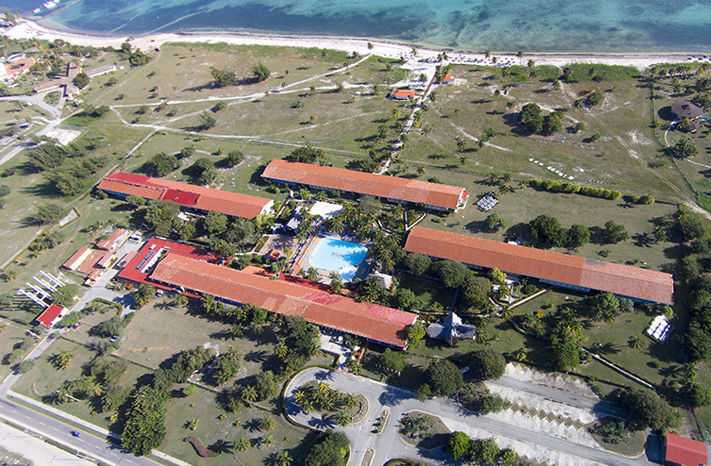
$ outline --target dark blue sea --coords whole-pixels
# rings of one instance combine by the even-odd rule
[[[158,32],[189,32],[223,30],[241,32],[366,37],[453,49],[540,52],[707,52],[711,51],[711,0],[453,0],[445,1],[379,0],[161,0],[60,0],[59,5],[51,9],[43,8],[34,16],[47,26],[89,32],[137,35]],[[0,0],[0,6],[26,13],[43,4],[39,0]]]

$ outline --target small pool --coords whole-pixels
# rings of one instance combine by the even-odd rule
[[[309,262],[310,266],[336,272],[345,280],[350,280],[354,278],[358,267],[363,261],[367,254],[367,247],[357,243],[339,240],[332,238],[323,238],[319,240],[309,258]]]

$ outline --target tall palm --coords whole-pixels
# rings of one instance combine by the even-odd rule
[[[277,356],[281,359],[285,357],[288,354],[289,350],[288,346],[283,341],[279,341],[275,346],[274,351]]]
[[[628,338],[628,344],[630,348],[635,349],[640,349],[641,347],[641,341],[640,337],[636,336],[635,336]]]
[[[345,411],[342,410],[338,412],[336,416],[336,420],[337,424],[344,427],[351,423],[351,416]]]
[[[243,437],[236,441],[234,445],[234,450],[240,452],[246,451],[251,445],[251,443],[247,438]]]
[[[267,447],[267,448],[273,445],[274,441],[272,435],[266,435],[260,439],[260,446]]]
[[[513,356],[517,361],[522,362],[526,360],[527,356],[526,349],[522,347],[513,352]]]
[[[294,396],[294,400],[297,405],[301,406],[306,402],[308,401],[308,397],[307,393],[303,390],[300,389],[295,392]]]
[[[278,466],[289,466],[293,463],[293,458],[290,456],[288,451],[285,450],[278,454],[276,462]]]
[[[344,403],[346,407],[350,409],[354,408],[358,405],[358,401],[355,396],[351,394],[347,394],[344,398]]]
[[[241,397],[243,401],[251,403],[252,402],[256,401],[257,397],[256,388],[250,385],[248,385],[242,389],[241,393]]]

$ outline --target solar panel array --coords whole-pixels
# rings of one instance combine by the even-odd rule
[[[483,197],[476,203],[477,207],[478,207],[485,212],[491,209],[500,202],[494,197],[493,193],[488,193]]]

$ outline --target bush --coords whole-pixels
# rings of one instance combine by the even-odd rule
[[[498,379],[504,374],[506,361],[502,354],[490,348],[484,348],[470,353],[467,358],[467,362],[473,375],[480,380],[494,380]]]
[[[427,380],[427,384],[431,387],[432,391],[435,395],[449,397],[463,385],[463,377],[461,371],[450,361],[442,359],[432,362],[426,371],[425,376]]]

